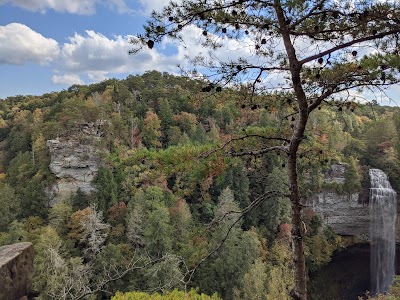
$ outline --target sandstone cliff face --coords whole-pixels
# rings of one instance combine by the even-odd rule
[[[324,191],[324,192],[314,195],[310,200],[308,204],[312,208],[314,212],[321,216],[323,225],[329,225],[337,234],[357,236],[363,238],[368,238],[369,234],[369,206],[359,202],[359,194],[357,193],[349,195],[341,195],[334,192]]]
[[[17,300],[29,294],[31,288],[33,273],[33,269],[34,251],[31,243],[17,243],[19,244],[8,245],[0,247],[0,300]]]
[[[323,225],[327,225],[331,227],[336,234],[355,236],[369,241],[370,218],[369,207],[369,186],[362,188],[359,192],[348,195],[344,194],[340,194],[331,190],[326,190],[314,195],[306,200],[306,206],[311,208],[317,214],[321,217]],[[325,183],[334,183],[343,184],[345,179],[346,166],[341,164],[333,164],[330,171],[325,173],[323,179]],[[400,243],[400,222],[397,222],[396,231],[396,240]],[[396,220],[400,220],[399,212]]]
[[[363,238],[368,238],[369,234],[369,211],[368,204],[366,204],[359,198],[361,197],[360,193],[356,193],[348,195],[344,194],[340,194],[334,191],[326,190],[315,195],[308,200],[308,204],[322,219],[322,223],[331,227],[337,234],[357,236]],[[329,184],[335,183],[338,184],[344,184],[346,167],[344,164],[333,164],[330,170],[325,173],[323,179],[324,183]]]
[[[88,123],[78,125],[70,129],[70,131],[57,139],[47,141],[47,148],[51,159],[49,167],[51,171],[57,178],[56,184],[49,188],[48,191],[51,200],[50,205],[53,205],[64,199],[68,199],[72,194],[76,193],[78,189],[87,194],[95,191],[92,181],[96,176],[100,165],[99,148],[98,143],[101,139],[102,133],[100,129],[100,124]]]

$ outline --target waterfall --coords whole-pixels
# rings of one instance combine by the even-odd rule
[[[382,171],[378,169],[370,169],[369,172],[371,182],[370,195],[370,204],[369,208],[370,212],[371,259],[371,290],[373,294],[380,293],[385,293],[389,291],[389,286],[393,283],[393,279],[395,272],[395,227],[397,207],[397,194],[391,187],[386,174]]]

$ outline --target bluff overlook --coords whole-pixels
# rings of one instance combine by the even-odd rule
[[[28,295],[30,291],[32,282],[33,272],[33,267],[34,251],[31,243],[24,242],[0,247],[0,300],[16,300]]]

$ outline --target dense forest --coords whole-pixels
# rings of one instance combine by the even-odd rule
[[[153,71],[139,76],[130,76],[124,80],[109,80],[87,86],[75,85],[66,90],[37,96],[16,96],[0,100],[0,245],[24,241],[33,242],[36,252],[33,288],[38,299],[177,299],[187,291],[186,299],[290,299],[289,293],[293,287],[291,236],[291,211],[288,190],[285,152],[259,153],[255,150],[270,142],[264,137],[289,135],[296,120],[292,113],[293,99],[286,95],[261,93],[248,99],[246,89],[211,87],[205,81]],[[389,176],[395,189],[400,190],[400,113],[398,108],[380,106],[376,101],[365,104],[338,100],[326,102],[311,114],[300,150],[299,171],[301,194],[307,197],[323,190],[332,190],[344,194],[356,193],[368,178],[367,171],[370,166],[384,170]],[[48,189],[57,179],[49,169],[50,157],[46,141],[67,135],[85,124],[94,124],[101,134],[99,139],[88,141],[82,136],[73,135],[79,142],[93,144],[100,153],[101,166],[93,183],[95,191],[89,194],[80,191],[54,204]],[[330,228],[322,226],[320,218],[310,209],[304,209],[303,221],[306,228],[305,249],[308,271],[312,272],[329,262],[333,252],[350,244],[353,240],[338,236]],[[346,165],[345,183],[341,185],[323,183],[323,175],[335,162]]]

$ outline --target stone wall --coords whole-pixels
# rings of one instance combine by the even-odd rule
[[[0,300],[16,300],[28,295],[31,289],[33,273],[33,268],[34,252],[32,244],[24,242],[26,243],[19,243],[0,247]]]

